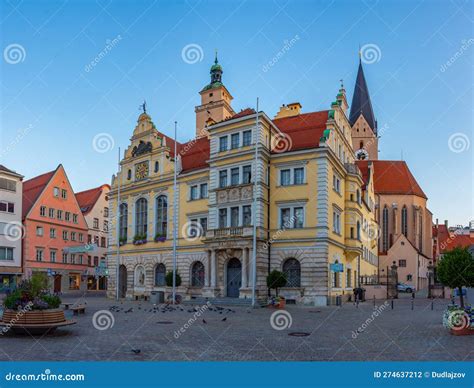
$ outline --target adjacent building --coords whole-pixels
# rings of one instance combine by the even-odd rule
[[[355,162],[352,136],[353,130],[347,114],[346,92],[342,85],[334,102],[325,111],[302,113],[300,103],[286,104],[274,118],[248,108],[236,113],[231,106],[232,97],[222,80],[223,70],[217,59],[211,69],[211,80],[200,92],[201,104],[196,107],[196,137],[187,143],[178,143],[157,129],[150,116],[144,111],[139,117],[129,145],[120,163],[120,170],[113,178],[109,202],[112,214],[117,214],[118,225],[111,230],[111,245],[108,253],[109,295],[131,298],[158,290],[168,291],[164,277],[172,268],[172,238],[175,220],[177,233],[177,264],[182,283],[177,291],[185,297],[223,297],[247,299],[251,297],[254,280],[258,298],[267,298],[266,275],[275,268],[287,274],[287,285],[279,292],[297,303],[324,305],[334,302],[337,295],[346,300],[361,280],[375,281],[378,274],[376,203],[374,188],[374,169],[368,166],[363,174]],[[173,190],[174,163],[178,165],[177,192]],[[258,243],[254,254],[254,234]]]
[[[0,290],[10,289],[16,285],[22,274],[22,240],[23,236],[22,219],[22,200],[23,176],[0,164]]]
[[[470,222],[469,226],[465,226],[448,227],[448,220],[445,220],[443,224],[439,224],[437,219],[436,222],[433,226],[433,256],[435,260],[435,263],[439,262],[442,258],[445,252],[449,251],[457,247],[466,248],[474,255],[474,222]]]
[[[24,273],[28,278],[34,271],[47,273],[51,281],[51,289],[55,292],[86,290],[88,270],[88,253],[95,250],[94,244],[88,244],[88,227],[63,166],[59,165],[56,169],[28,180],[23,183],[23,208],[22,214],[25,236],[23,243],[23,257]]]
[[[88,290],[107,290],[107,278],[106,257],[108,246],[109,216],[108,195],[110,188],[108,183],[95,188],[76,193],[76,197],[81,211],[85,218],[88,227],[87,244],[93,245],[95,249],[88,252],[87,257],[88,272],[87,285]]]

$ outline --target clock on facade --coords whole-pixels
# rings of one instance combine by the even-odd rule
[[[367,151],[364,149],[360,149],[356,151],[355,154],[356,159],[360,160],[364,160],[368,159],[369,155]]]
[[[148,161],[144,161],[144,162],[137,163],[135,166],[135,179],[137,180],[141,180],[147,178],[149,174],[149,165]]]

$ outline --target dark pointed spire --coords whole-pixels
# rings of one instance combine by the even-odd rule
[[[353,126],[361,114],[362,114],[372,130],[376,133],[377,129],[377,123],[373,111],[369,93],[363,70],[361,57],[359,52],[359,66],[354,91],[351,107],[349,119],[351,125]]]

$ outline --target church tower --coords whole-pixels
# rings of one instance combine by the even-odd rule
[[[216,54],[214,64],[210,70],[210,74],[211,78],[210,83],[203,88],[200,93],[201,97],[201,105],[195,107],[196,117],[196,137],[200,137],[207,136],[207,126],[227,119],[233,116],[235,113],[231,106],[232,96],[222,82],[222,77],[223,71],[222,66],[218,63],[217,54]]]
[[[378,160],[378,146],[377,123],[373,111],[370,96],[365,78],[361,60],[359,60],[359,66],[354,91],[350,112],[349,121],[352,127],[352,141],[356,159],[361,160]]]

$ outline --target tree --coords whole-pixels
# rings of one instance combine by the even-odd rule
[[[474,258],[468,250],[467,248],[461,248],[457,247],[452,250],[445,253],[437,266],[437,274],[438,278],[442,284],[451,288],[459,290],[461,308],[464,307],[464,299],[462,293],[462,287],[474,287]]]
[[[173,285],[173,273],[174,272],[170,271],[166,274],[165,280],[168,287],[172,287]],[[175,286],[178,287],[181,285],[181,278],[177,271],[176,272],[176,277],[175,275],[176,280],[175,282]]]
[[[267,277],[267,286],[271,289],[275,289],[276,295],[277,297],[278,295],[278,288],[284,287],[285,286],[287,282],[287,278],[285,274],[284,273],[277,270],[273,270]]]

